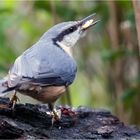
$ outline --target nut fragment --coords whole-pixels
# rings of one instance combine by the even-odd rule
[[[88,27],[93,23],[93,19],[88,20],[83,26],[82,25],[83,29],[89,28]]]

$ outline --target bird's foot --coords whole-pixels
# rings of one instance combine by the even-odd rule
[[[59,121],[61,118],[61,110],[57,110],[55,108],[52,112],[52,124],[54,124],[54,122]]]
[[[54,109],[52,112],[52,118],[53,116],[54,120],[59,121],[61,118],[61,110],[60,109],[58,110]]]
[[[14,109],[15,105],[16,105],[17,101],[20,101],[18,97],[17,98],[16,94],[14,94],[9,103],[8,107]]]
[[[58,110],[54,109],[53,111],[49,112],[46,113],[49,115],[51,115],[52,119],[52,128],[54,123],[59,121],[61,118],[61,110],[60,109]]]
[[[16,95],[15,93],[8,104],[0,104],[0,109],[14,109],[15,105],[16,105],[17,101],[20,101],[18,97]]]

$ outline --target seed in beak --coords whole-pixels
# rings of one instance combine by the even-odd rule
[[[84,29],[88,28],[93,22],[93,19],[89,19],[91,20],[86,21],[82,27]]]

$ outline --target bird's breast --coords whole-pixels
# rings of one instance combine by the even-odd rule
[[[77,66],[75,61],[74,58],[73,58],[66,53],[65,54],[64,50],[60,49],[61,53],[56,54],[58,55],[58,54],[60,55],[55,58],[54,66],[54,70],[56,74],[57,72],[57,75],[61,75],[61,77],[64,81],[68,82],[68,85],[72,83],[75,78],[75,77],[77,70]]]
[[[65,86],[51,86],[45,87],[33,86],[29,88],[24,90],[22,89],[23,90],[19,90],[19,92],[25,95],[27,95],[35,99],[44,103],[50,103],[54,102],[65,92],[66,88]]]

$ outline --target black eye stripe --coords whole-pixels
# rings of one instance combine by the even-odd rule
[[[77,26],[72,26],[67,29],[61,32],[63,33],[59,34],[60,36],[63,35],[63,36],[69,34],[73,32],[77,29]]]
[[[76,29],[77,31],[77,26],[76,25],[72,26],[67,29],[63,31],[54,39],[52,39],[58,41],[56,40],[61,41],[62,41],[65,35],[67,35],[75,31]]]

